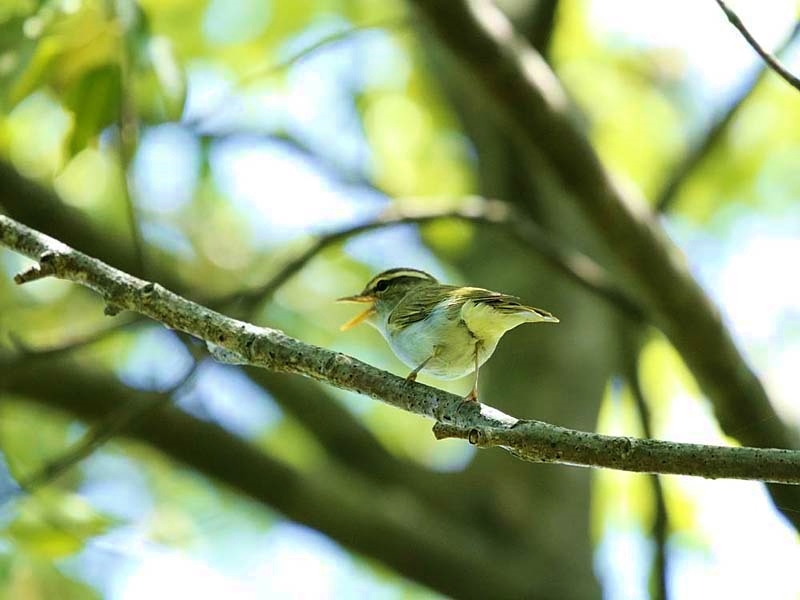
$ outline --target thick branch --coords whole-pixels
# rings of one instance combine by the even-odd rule
[[[346,410],[328,398],[324,390],[306,380],[278,375],[262,369],[252,369],[251,374],[257,384],[265,388],[286,411],[294,415],[330,452],[350,468],[376,479],[383,484],[404,486],[435,505],[442,503],[441,486],[447,486],[451,491],[460,484],[452,474],[446,482],[430,477],[426,470],[412,463],[398,459],[384,449],[366,428]],[[11,216],[23,221],[33,221],[50,234],[90,253],[101,252],[105,260],[125,270],[137,271],[137,262],[130,244],[114,244],[110,237],[105,240],[79,212],[66,210],[63,203],[51,192],[19,175],[12,167],[0,161],[0,200]],[[9,336],[21,361],[45,360],[50,364],[54,359],[132,324],[142,322],[143,316],[131,314],[131,318],[124,322],[121,316],[106,330],[90,334],[47,348],[29,347],[9,331]],[[165,278],[174,285],[179,285],[168,271],[160,268],[161,261],[151,261],[148,270],[156,279]],[[227,302],[239,300],[239,295],[218,301],[213,304],[231,310]],[[20,370],[16,362],[12,369]]]
[[[227,317],[188,300],[156,284],[143,281],[92,258],[0,214],[0,244],[40,262],[14,279],[22,283],[49,276],[71,281],[92,289],[106,300],[106,314],[114,315],[123,310],[129,310],[149,317],[173,329],[183,331],[222,349],[242,363],[265,368],[275,371],[299,374],[345,389],[365,394],[409,411],[432,418],[490,425],[515,422],[510,416],[490,410],[482,418],[474,406],[463,403],[461,398],[421,384],[411,384],[405,380],[365,364],[349,356],[313,346],[292,338],[277,330],[259,327]]]
[[[381,485],[404,489],[409,495],[434,508],[445,512],[450,519],[464,523],[474,523],[475,515],[469,503],[453,503],[453,495],[469,495],[473,490],[469,478],[463,473],[435,473],[420,465],[397,456],[385,448],[368,428],[354,417],[347,409],[322,387],[307,379],[278,374],[260,368],[251,368],[246,371],[253,381],[266,390],[287,414],[292,415],[323,445],[330,455],[352,470]]]
[[[411,412],[436,419],[441,424],[439,430],[454,435],[460,432],[483,446],[500,445],[508,447],[522,458],[529,460],[710,477],[730,477],[800,484],[800,452],[676,444],[669,442],[642,441],[567,430],[538,422],[520,421],[488,406],[465,402],[457,396],[386,373],[348,356],[304,343],[273,329],[263,328],[229,318],[183,298],[161,287],[126,274],[0,214],[0,243],[40,263],[17,277],[18,283],[38,278],[44,273],[83,285],[101,294],[107,303],[106,312],[113,315],[123,309],[137,312],[211,343],[244,363],[277,371],[298,374],[370,396]]]
[[[36,490],[49,484],[89,457],[114,437],[129,429],[169,402],[177,391],[185,386],[188,381],[193,378],[200,363],[196,362],[190,371],[171,389],[157,394],[147,395],[147,402],[136,401],[114,405],[106,417],[84,433],[80,440],[71,446],[65,453],[51,460],[36,472],[18,481],[20,493],[33,494]]]

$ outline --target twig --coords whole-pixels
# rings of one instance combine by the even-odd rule
[[[667,600],[669,596],[667,586],[668,576],[668,569],[666,549],[669,530],[669,518],[663,486],[659,475],[650,475],[649,478],[653,494],[655,513],[652,528],[652,534],[655,551],[652,562],[650,582],[651,590],[651,599],[656,600]],[[636,339],[638,331],[622,331],[621,334],[626,343],[623,349],[624,373],[630,391],[633,397],[644,437],[654,439],[651,423],[651,415],[649,407],[640,378],[638,361],[641,345]]]
[[[238,298],[239,305],[249,312],[271,295],[321,251],[353,236],[380,228],[404,224],[421,224],[440,220],[455,219],[499,227],[513,235],[519,242],[535,251],[555,269],[584,288],[606,300],[613,306],[635,320],[645,319],[644,311],[637,301],[613,283],[604,269],[589,257],[577,251],[565,247],[550,234],[533,221],[520,214],[505,202],[477,197],[469,197],[460,201],[458,207],[449,209],[405,208],[396,205],[376,219],[321,236],[306,249],[290,260],[264,285],[249,291],[215,302],[213,306],[221,306]]]
[[[359,33],[374,29],[391,29],[403,27],[411,24],[412,20],[410,16],[396,16],[383,18],[369,23],[355,25],[326,35],[282,60],[242,77],[238,84],[244,85],[258,78],[284,70],[298,63],[307,57],[326,47],[347,39]]]
[[[723,0],[715,0],[723,11],[730,22],[742,35],[748,43],[775,72],[793,87],[800,91],[800,80],[795,76],[774,56],[763,48],[751,34],[734,11],[728,7]]]
[[[664,212],[669,210],[677,197],[678,192],[686,181],[709,154],[726,133],[740,111],[745,102],[757,86],[765,77],[769,70],[767,63],[760,63],[755,72],[750,75],[746,83],[742,84],[739,91],[729,104],[726,109],[715,117],[711,126],[692,147],[674,169],[662,189],[655,203],[657,211]],[[774,54],[781,56],[794,43],[800,33],[800,20],[787,37],[781,44]]]
[[[121,164],[123,170],[124,188],[123,194],[127,218],[132,240],[133,252],[136,262],[138,271],[142,273],[146,273],[145,246],[134,201],[130,192],[130,185],[128,181],[128,168]]]
[[[370,23],[356,25],[324,36],[276,63],[270,64],[240,77],[234,82],[234,87],[242,87],[260,78],[285,70],[322,49],[351,37],[359,33],[373,29],[386,29],[405,26],[411,22],[410,17],[395,17],[383,19]],[[196,127],[203,121],[213,117],[215,112],[225,107],[232,97],[232,92],[228,91],[220,94],[217,98],[212,100],[211,105],[183,123],[189,127]]]
[[[122,177],[122,194],[132,241],[134,257],[137,265],[137,271],[146,277],[147,269],[145,245],[132,193],[129,173],[131,164],[136,150],[138,134],[138,121],[135,104],[131,95],[130,58],[127,48],[129,44],[123,44],[120,62],[120,97],[118,123],[118,159]]]
[[[536,421],[521,421],[489,406],[464,401],[458,396],[384,372],[349,356],[304,343],[275,330],[235,320],[185,299],[159,286],[124,273],[0,214],[0,244],[45,264],[53,277],[75,282],[97,292],[106,301],[106,313],[115,314],[122,310],[134,311],[203,340],[241,358],[242,363],[277,371],[302,375],[344,389],[361,393],[408,411],[434,419],[438,422],[435,428],[438,437],[464,437],[482,447],[503,446],[524,460],[611,468],[641,472],[691,475],[712,478],[726,477],[783,483],[800,484],[800,451],[709,446],[607,436],[571,430]]]

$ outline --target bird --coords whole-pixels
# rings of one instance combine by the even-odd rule
[[[473,387],[464,400],[478,403],[478,377],[480,368],[492,355],[501,337],[508,331],[524,323],[548,322],[557,324],[560,320],[547,311],[522,304],[517,297],[481,288],[443,284],[427,272],[414,268],[400,267],[386,270],[374,276],[358,294],[340,298],[336,301],[370,304],[367,308],[341,326],[343,332],[366,321],[380,332],[399,359],[413,369],[405,379],[413,382],[420,372],[445,380],[461,378],[474,371]]]

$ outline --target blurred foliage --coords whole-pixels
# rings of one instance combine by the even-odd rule
[[[47,559],[55,559],[70,555],[82,549],[87,540],[106,532],[113,523],[112,520],[99,514],[83,499],[76,495],[60,493],[51,494],[39,492],[35,501],[25,503],[17,518],[10,524],[7,530],[10,537],[25,553]]]
[[[264,1],[258,0],[5,0],[0,3],[0,157],[56,191],[66,204],[124,248],[132,247],[126,197],[146,241],[145,270],[153,279],[168,273],[193,299],[211,300],[264,283],[320,233],[378,215],[391,199],[444,206],[477,188],[475,141],[467,138],[430,65],[405,3],[399,1],[333,0]],[[6,500],[0,532],[0,598],[93,598],[108,581],[61,559],[91,554],[94,541],[136,523],[134,540],[222,562],[259,549],[278,517],[138,445],[119,441],[30,497]],[[592,22],[588,1],[561,1],[550,58],[581,113],[578,117],[605,162],[626,182],[654,199],[675,165],[707,125],[710,110],[695,94],[690,57],[673,48],[648,48],[608,35]],[[330,300],[356,291],[374,272],[400,258],[455,283],[463,277],[456,266],[480,239],[472,225],[443,220],[420,228],[395,227],[378,237],[371,234],[326,249],[247,317],[398,373],[405,370],[373,331],[363,328],[341,337],[337,328],[353,311]],[[674,219],[701,236],[727,236],[740,216],[755,210],[781,220],[795,210],[800,191],[800,127],[796,92],[774,78],[757,87],[728,133],[681,188]],[[0,359],[20,357],[20,343],[30,350],[56,347],[108,326],[99,300],[81,289],[51,280],[15,289],[9,278],[24,262],[5,253],[0,256]],[[707,442],[723,441],[697,388],[675,351],[661,337],[649,338],[639,363],[656,436]],[[473,450],[458,442],[436,442],[422,419],[338,390],[326,390],[393,455],[435,471],[459,471],[472,460]],[[4,394],[0,407],[0,448],[12,478],[21,479],[69,448],[82,428],[62,416]],[[139,389],[160,389],[180,360],[171,346],[156,353],[144,329],[129,327],[74,353],[78,367],[108,372]],[[644,476],[603,471],[594,477],[592,532],[597,545],[611,530],[648,531],[653,521],[652,489]],[[273,457],[305,473],[323,472],[331,459],[327,449],[296,419],[276,409],[274,418],[253,417],[253,443]],[[664,478],[674,544],[706,552],[711,543],[699,523],[698,491],[673,478]],[[622,383],[609,383],[598,421],[599,431],[641,436],[634,405]],[[431,597],[428,592],[359,556],[352,569],[368,594],[388,582],[399,597]],[[204,388],[184,392],[195,415],[216,421],[217,395]],[[350,33],[293,61],[295,54],[336,31]],[[132,162],[126,164],[120,130],[134,129]],[[506,493],[494,502],[525,507],[523,494]],[[464,382],[423,381],[463,394]],[[120,505],[109,506],[102,486],[110,486]],[[471,491],[466,503],[491,495],[484,489]],[[521,263],[530,257],[522,251],[512,259]],[[218,387],[238,390],[225,378]]]
[[[592,30],[583,2],[568,2],[562,4],[559,23],[553,43],[553,56],[564,84],[589,119],[589,134],[598,151],[612,169],[630,180],[650,198],[658,191],[665,174],[665,168],[685,150],[685,140],[680,139],[682,114],[680,105],[671,97],[670,88],[676,86],[680,65],[676,53],[653,51],[643,52],[638,48],[624,44],[611,43],[598,32]],[[637,152],[630,151],[635,145]]]
[[[780,80],[768,78],[745,103],[742,114],[733,125],[724,140],[687,183],[679,197],[680,212],[688,217],[705,223],[727,202],[731,201],[762,212],[778,216],[787,212],[796,201],[800,192],[800,173],[794,166],[800,158],[800,123],[786,116],[797,112],[797,93]]]

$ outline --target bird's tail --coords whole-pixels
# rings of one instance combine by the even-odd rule
[[[521,306],[522,311],[528,318],[529,322],[547,322],[556,323],[560,322],[559,319],[546,310],[528,306]]]

